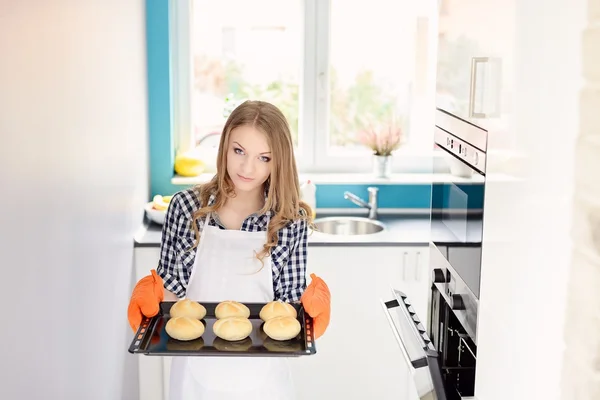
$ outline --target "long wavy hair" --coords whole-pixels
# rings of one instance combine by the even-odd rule
[[[227,152],[231,131],[237,127],[249,125],[265,134],[271,151],[271,173],[265,184],[268,192],[264,206],[258,213],[263,214],[269,211],[272,213],[267,231],[267,240],[261,252],[256,255],[258,259],[262,261],[278,243],[278,231],[293,221],[301,219],[307,220],[309,226],[312,226],[312,212],[311,207],[300,199],[300,187],[293,147],[293,143],[288,123],[285,117],[277,107],[267,102],[248,100],[237,107],[230,115],[226,122],[221,135],[217,158],[217,173],[209,182],[196,187],[196,192],[199,196],[202,207],[193,214],[193,226],[196,236],[195,247],[199,244],[200,234],[198,227],[198,220],[203,219],[206,215],[219,209],[225,204],[227,198],[236,197],[234,185],[227,172]],[[208,206],[209,197],[214,194],[216,198],[212,206]]]

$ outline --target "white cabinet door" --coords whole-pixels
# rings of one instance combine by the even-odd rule
[[[326,281],[332,294],[331,303],[332,314],[329,327],[325,335],[317,341],[317,355],[310,357],[303,357],[291,360],[299,399],[309,399],[322,400],[335,398],[346,399],[357,398],[398,399],[397,393],[404,387],[404,381],[397,378],[402,373],[393,373],[394,365],[393,351],[395,347],[394,338],[385,323],[385,318],[379,302],[379,290],[378,279],[386,274],[382,272],[386,263],[391,264],[393,259],[397,259],[399,252],[388,248],[360,247],[309,247],[308,261],[309,271],[315,273]]]
[[[425,299],[428,293],[419,293],[417,279],[426,275],[423,271],[418,271],[417,267],[425,265],[424,247],[370,247],[366,246],[344,247],[329,247],[311,246],[308,255],[308,273],[314,272],[326,281],[332,294],[332,313],[330,325],[325,335],[317,341],[317,355],[310,357],[304,357],[290,360],[296,382],[296,389],[300,399],[324,399],[339,398],[343,399],[366,398],[412,400],[409,371],[405,363],[381,304],[381,299],[388,300],[392,298],[391,288],[405,290],[416,299]]]
[[[436,105],[441,108],[488,130],[491,134],[500,136],[505,142],[502,147],[508,147],[513,139],[509,135],[514,85],[514,74],[515,0],[444,0],[440,1],[438,28],[438,44]]]
[[[391,288],[401,291],[410,299],[416,312],[423,324],[426,324],[428,312],[428,246],[420,246],[410,247],[406,246],[396,248],[390,261],[381,263],[380,267],[382,267],[377,275],[377,292],[379,300],[388,301],[393,299]],[[387,350],[390,354],[390,367],[398,376],[403,385],[401,389],[396,388],[395,398],[403,400],[419,400],[411,370],[405,363],[398,344],[394,337],[393,328],[383,314],[383,309],[380,305],[381,310],[381,318],[378,322],[378,327],[386,337],[379,339],[388,346],[394,347]],[[397,308],[392,308],[389,312],[393,322],[398,327],[400,323]]]
[[[424,326],[427,326],[429,311],[429,292],[430,288],[429,273],[429,246],[416,246],[414,247],[402,247],[399,249],[401,253],[400,263],[398,266],[386,265],[386,272],[387,276],[382,276],[380,282],[382,296],[383,300],[391,300],[393,297],[389,287],[390,286],[404,293],[411,302],[416,313]],[[411,371],[406,367],[406,384],[403,392],[399,393],[397,399],[416,400],[420,399],[414,382],[414,378]],[[390,310],[390,315],[395,325],[399,326],[400,322],[398,312],[395,308]],[[401,357],[398,343],[394,342],[396,348],[394,349],[395,357]],[[392,327],[388,325],[387,332],[392,335]],[[398,364],[403,364],[400,358],[396,360]]]
[[[410,300],[416,312],[424,325],[427,320],[429,308],[430,277],[429,268],[429,246],[419,246],[417,247],[408,247],[402,248],[402,271],[401,286],[394,288],[404,292]]]

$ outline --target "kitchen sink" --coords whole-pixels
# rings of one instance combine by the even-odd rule
[[[314,220],[315,231],[326,234],[339,235],[366,235],[378,233],[384,231],[386,228],[384,224],[378,221],[372,219],[361,217],[339,216],[329,217],[318,218]]]

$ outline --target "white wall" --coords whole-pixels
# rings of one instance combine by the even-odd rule
[[[574,191],[573,213],[574,217],[573,226],[570,232],[573,245],[564,334],[566,346],[564,356],[565,361],[562,372],[562,400],[594,400],[600,398],[600,204],[600,181],[598,174],[600,167],[600,59],[600,0],[588,1],[588,16],[586,29],[580,34],[582,49],[583,64],[581,70],[584,81],[578,104],[581,111],[575,155],[576,160],[573,183]]]
[[[2,306],[0,399],[132,399],[136,397],[134,357],[127,353],[128,340],[132,336],[125,316],[132,283],[132,235],[142,216],[141,207],[148,196],[145,34],[144,1],[92,0],[38,0],[18,1],[2,0],[0,6],[0,265],[4,293]]]

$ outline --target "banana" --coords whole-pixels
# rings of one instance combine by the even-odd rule
[[[201,174],[205,171],[206,166],[204,161],[199,158],[195,156],[191,153],[181,154],[176,156],[174,168],[176,173],[181,176],[190,177],[197,176]]]

